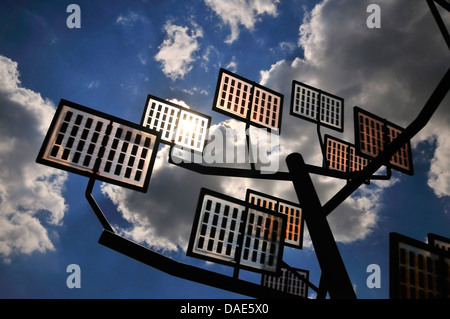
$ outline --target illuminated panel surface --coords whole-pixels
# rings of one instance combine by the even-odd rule
[[[255,209],[249,208],[248,215],[241,256],[240,265],[271,272],[276,272],[279,267],[281,259],[283,247],[284,228],[285,228],[283,216],[274,213],[272,214]]]
[[[356,148],[358,152],[371,158],[378,156],[378,154],[384,150],[384,143],[391,143],[403,130],[403,129],[394,124],[382,119],[377,116],[370,113],[355,106],[354,111]],[[390,163],[392,168],[409,175],[413,175],[413,166],[410,142],[408,142],[395,153],[390,160]]]
[[[255,87],[253,94],[253,101],[251,115],[250,120],[252,123],[256,123],[269,128],[275,129],[279,128],[279,121],[280,111],[282,107],[282,100],[279,95],[274,94],[270,92],[259,87]]]
[[[248,207],[249,203],[206,189],[202,189],[200,195],[195,219],[186,255],[254,271],[274,273],[279,270],[284,246],[284,232],[286,219],[284,215],[254,206]]]
[[[232,114],[242,119],[246,120],[251,101],[252,82],[227,72],[220,72],[221,75],[219,79],[217,100],[214,106],[218,109]]]
[[[344,122],[343,124],[344,101],[343,99],[300,82],[294,80],[292,85],[291,100],[291,115],[297,116],[301,118],[327,127],[331,129],[343,132]]]
[[[145,184],[147,172],[151,163],[153,150],[155,147],[155,135],[123,125],[113,122],[110,137],[105,149],[105,154],[99,171],[101,175],[141,187]]]
[[[174,103],[149,95],[147,101],[146,106],[141,121],[141,125],[161,132],[161,140],[166,143],[171,145],[175,145],[195,151],[202,152],[207,138],[211,117],[202,114],[186,108]]]
[[[353,172],[362,170],[368,163],[367,159],[356,154],[355,146],[349,143],[325,134],[325,148],[326,158],[328,162],[328,167],[331,169],[340,171],[345,172]]]
[[[294,100],[293,109],[292,109],[294,113],[311,120],[317,121],[317,117],[319,96],[319,92],[314,89],[310,88],[305,85],[301,85],[300,83],[294,82]]]
[[[308,296],[308,291],[309,271],[293,268],[288,268],[282,267],[280,276],[276,276],[265,274],[262,275],[261,286],[268,287],[280,291],[307,298]]]
[[[285,234],[285,245],[295,248],[302,248],[303,228],[303,221],[301,208],[296,204],[273,197],[269,195],[258,192],[254,190],[248,189],[247,192],[247,201],[251,204],[271,210],[286,215],[286,221],[287,219]]]
[[[209,123],[209,118],[184,110],[181,110],[180,117],[175,138],[175,144],[182,147],[186,147],[192,149],[196,151],[202,152],[207,134]]]
[[[146,108],[144,112],[142,125],[151,129],[154,129],[161,132],[161,140],[169,143],[173,141],[179,113],[181,108],[160,100],[149,96]]]
[[[45,150],[44,157],[48,160],[63,165],[90,172],[94,169],[94,165],[101,146],[109,120],[104,119],[89,113],[69,107],[64,105],[56,116],[56,124],[51,134],[50,141]]]
[[[389,276],[390,280],[390,299],[448,299],[450,296],[450,274],[448,271],[450,264],[450,255],[448,251],[441,250],[433,245],[402,235],[395,233],[390,233],[390,272]]]
[[[279,130],[281,126],[283,95],[253,82],[238,75],[232,73],[224,69],[221,69],[219,75],[213,106],[213,110],[233,117],[241,121],[260,127],[264,127],[273,130]]]
[[[97,179],[145,192],[147,188],[156,153],[152,150],[159,144],[159,135],[156,131],[144,130],[138,125],[65,100],[61,100],[36,161],[40,163],[89,177],[93,177]]]
[[[407,171],[409,171],[412,166],[412,162],[409,162],[413,159],[410,156],[411,152],[409,143],[407,143],[396,153],[393,156],[390,161],[390,162],[393,166],[401,169]],[[389,142],[391,142],[403,131],[389,125],[387,125],[388,132]]]
[[[202,190],[201,198],[200,211],[197,207],[197,214],[192,233],[188,250],[188,255],[197,256],[199,255],[208,260],[219,262],[223,261],[227,264],[236,262],[236,249],[238,245],[239,234],[245,207],[236,202],[230,200],[226,197],[207,194],[206,190]]]

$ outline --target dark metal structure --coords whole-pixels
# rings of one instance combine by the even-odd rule
[[[263,174],[252,165],[250,169],[208,166],[197,163],[174,161],[170,152],[169,163],[203,174],[274,180],[292,181],[301,211],[300,224],[306,223],[322,273],[318,288],[310,283],[308,276],[299,276],[295,269],[282,262],[282,252],[286,239],[286,221],[290,216],[279,211],[282,200],[250,189],[244,202],[210,190],[201,190],[188,251],[190,255],[230,265],[235,268],[234,276],[227,276],[179,262],[119,236],[110,224],[92,195],[95,180],[111,183],[146,193],[159,142],[165,142],[173,147],[177,145],[198,153],[202,152],[210,123],[209,117],[150,95],[148,96],[141,124],[137,125],[65,100],[61,100],[36,162],[89,177],[85,196],[104,229],[98,242],[129,257],[174,276],[256,298],[305,298],[304,294],[293,293],[286,288],[276,289],[270,284],[257,284],[239,279],[239,268],[244,268],[277,276],[282,268],[293,272],[295,277],[317,292],[317,298],[326,298],[327,292],[332,299],[355,299],[356,295],[326,217],[364,183],[374,179],[390,179],[391,167],[409,175],[413,174],[410,148],[403,153],[401,161],[393,159],[428,122],[450,89],[450,68],[445,74],[414,121],[403,129],[358,108],[354,109],[357,122],[363,119],[362,125],[355,125],[356,145],[326,135],[324,144],[320,132],[321,125],[343,132],[343,99],[294,80],[291,100],[291,114],[316,123],[319,140],[323,154],[324,166],[318,167],[306,164],[300,154],[294,153],[285,158],[289,172],[277,172],[273,174]],[[221,68],[212,109],[246,122],[246,127],[253,125],[280,132],[283,96]],[[329,201],[322,205],[309,174],[316,174],[348,180],[346,184]],[[380,143],[376,152],[366,153],[368,139],[362,147],[362,130],[371,129],[364,124],[370,119],[380,121]],[[434,3],[450,11],[450,4],[442,0],[426,1],[450,50],[450,36]],[[359,150],[359,156],[369,156],[355,168],[356,152],[351,153],[352,149]],[[387,176],[373,175],[383,166],[387,167]],[[256,203],[251,196],[266,197],[266,204]],[[234,211],[236,215],[232,226]]]

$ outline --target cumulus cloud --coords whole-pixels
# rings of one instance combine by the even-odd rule
[[[12,257],[16,254],[22,253],[29,254],[35,251],[43,252],[55,249],[46,228],[47,225],[60,225],[67,207],[61,192],[68,174],[36,164],[35,160],[55,110],[54,105],[49,101],[42,98],[40,94],[21,86],[17,62],[0,55],[0,133],[1,138],[0,147],[0,255],[4,262],[10,262]]]
[[[238,38],[240,25],[249,30],[253,29],[255,24],[259,21],[262,15],[266,14],[272,16],[277,16],[277,8],[278,0],[258,0],[254,1],[242,0],[205,0],[206,5],[209,7],[220,17],[224,24],[228,25],[231,29],[231,33],[225,42],[231,44]]]
[[[175,25],[169,21],[164,25],[164,30],[166,34],[166,38],[159,47],[159,51],[155,56],[155,60],[161,63],[163,73],[172,80],[183,79],[185,75],[193,69],[192,63],[197,59],[194,54],[200,47],[197,39],[203,37],[203,32],[202,28],[194,23],[192,28]]]

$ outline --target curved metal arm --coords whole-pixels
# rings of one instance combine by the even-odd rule
[[[95,177],[91,177],[88,184],[85,192],[85,196],[90,205],[97,217],[104,229],[110,231],[110,232],[114,232],[113,228],[112,228],[104,214],[92,195],[93,186],[94,186],[96,180]]]

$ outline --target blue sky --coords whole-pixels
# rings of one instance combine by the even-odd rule
[[[284,94],[283,127],[281,137],[281,170],[286,170],[283,159],[292,152],[300,152],[308,164],[321,165],[322,160],[314,124],[289,116],[291,81],[297,80],[345,98],[345,130],[343,134],[323,129],[326,133],[354,143],[352,108],[356,105],[404,127],[414,119],[448,67],[449,52],[424,1],[377,1],[381,9],[381,29],[369,29],[366,24],[368,1],[331,0],[327,1],[291,0],[226,1],[222,0],[186,1],[143,1],[3,1],[0,5],[0,160],[0,298],[239,298],[243,296],[169,276],[98,244],[102,228],[84,197],[87,179],[36,164],[35,159],[59,100],[66,99],[138,123],[148,94],[183,101],[192,109],[210,115],[214,127],[238,124],[211,110],[219,69],[224,68]],[[358,298],[384,299],[389,297],[389,232],[397,232],[423,241],[429,232],[450,238],[450,106],[448,95],[426,128],[412,140],[415,176],[410,177],[394,171],[392,179],[363,186],[333,212],[328,219]],[[148,193],[141,194],[98,182],[93,193],[111,223],[122,235],[180,261],[230,275],[229,268],[186,257],[185,252],[200,187],[206,187],[243,199],[247,187],[297,202],[292,183],[202,176],[167,163],[167,147],[159,151]],[[320,269],[306,230],[303,250],[285,248],[284,260],[293,267],[309,270],[311,283],[319,285]],[[313,175],[316,189],[323,204],[346,183]],[[68,29],[66,8],[71,3],[77,3],[81,10],[81,29]],[[368,289],[366,267],[377,263],[381,269],[381,289]],[[81,288],[68,289],[66,266],[77,263],[81,269]],[[243,279],[259,281],[259,275],[244,273]]]

